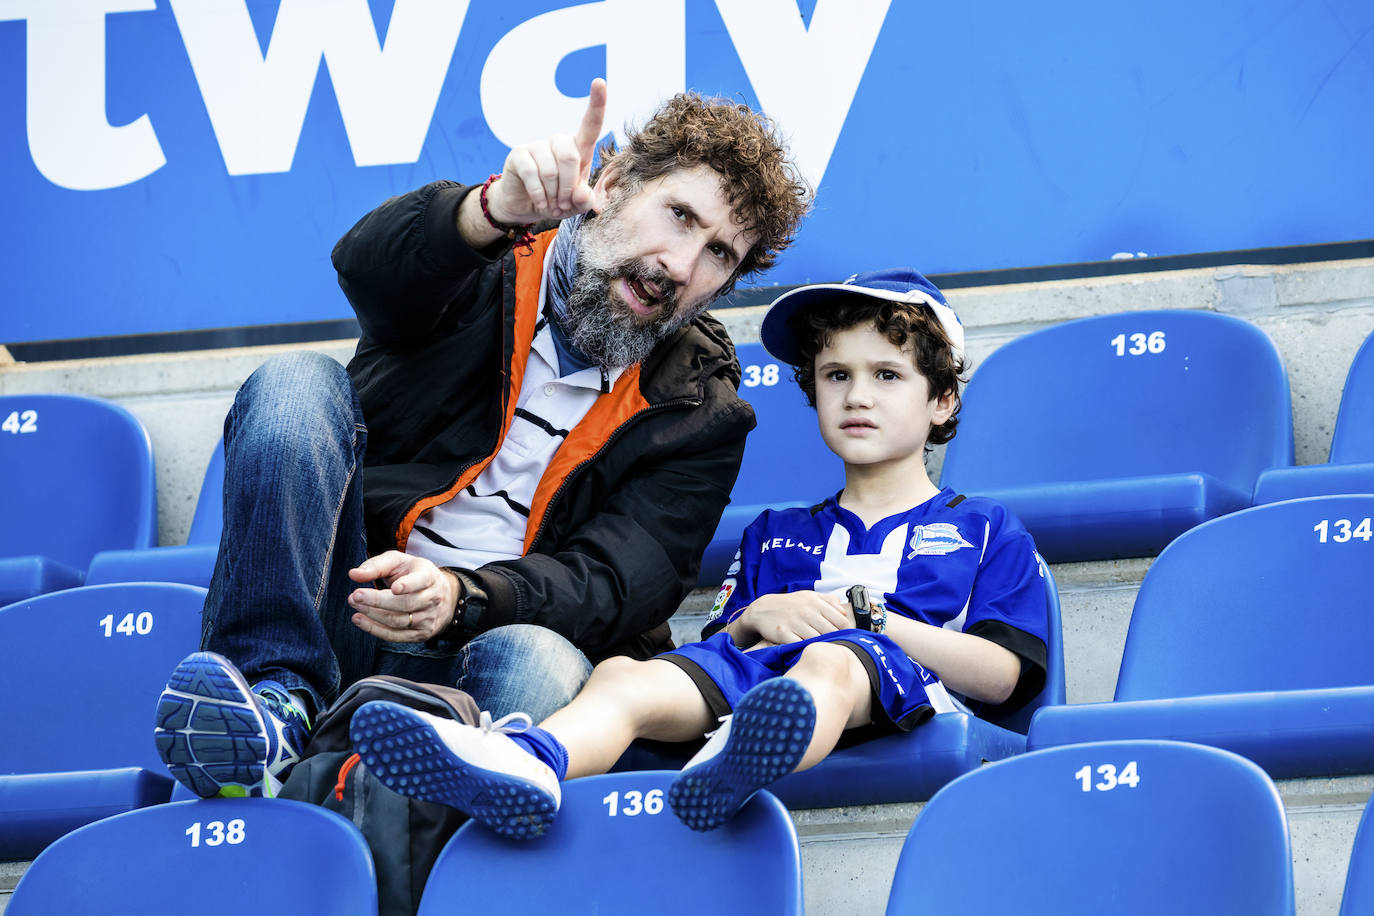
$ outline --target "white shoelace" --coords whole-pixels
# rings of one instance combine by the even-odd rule
[[[728,714],[718,717],[718,728],[707,733],[703,736],[707,739],[714,737],[720,729],[726,725],[731,719],[734,713],[728,713]]]
[[[522,712],[514,712],[506,715],[494,721],[488,711],[482,710],[479,715],[479,726],[485,732],[498,732],[504,734],[517,733],[525,731],[532,727],[532,720],[528,715]]]

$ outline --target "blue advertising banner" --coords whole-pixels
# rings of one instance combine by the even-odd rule
[[[817,191],[816,210],[766,283],[832,280],[877,265],[910,264],[933,273],[1103,260],[1120,251],[1167,255],[1374,238],[1374,5],[1365,0],[1171,0],[1125,5],[1086,2],[939,4],[909,0],[308,0],[0,0],[0,343],[332,320],[350,315],[328,264],[331,245],[357,218],[385,197],[440,177],[477,182],[499,167],[510,146],[577,126],[591,77],[606,76],[610,87],[609,128],[644,119],[660,99],[684,88],[746,100],[778,121]]]

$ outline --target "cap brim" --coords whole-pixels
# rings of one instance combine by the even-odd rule
[[[760,342],[773,357],[795,366],[803,361],[790,320],[805,306],[834,297],[838,294],[865,296],[888,301],[924,303],[932,308],[949,338],[957,355],[962,356],[964,343],[963,329],[954,310],[925,291],[918,289],[901,292],[844,284],[818,284],[801,287],[786,292],[773,301],[763,319],[760,330]]]

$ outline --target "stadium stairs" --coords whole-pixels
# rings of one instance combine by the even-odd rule
[[[1209,309],[1250,320],[1269,334],[1284,355],[1292,387],[1297,464],[1325,462],[1344,377],[1357,348],[1374,327],[1374,258],[1278,266],[1229,266],[950,290],[949,297],[968,329],[967,348],[974,366],[1002,343],[1047,324],[1085,316],[1154,308]],[[128,407],[149,429],[156,451],[160,542],[185,543],[203,472],[237,385],[269,355],[285,349],[314,348],[346,362],[352,350],[352,340],[310,344],[27,364],[0,364],[0,394],[68,392],[106,397]],[[920,803],[795,811],[802,844],[808,914],[882,914],[901,843],[921,807]],[[1062,601],[1069,703],[1110,700],[1134,597],[1151,559],[1058,564],[1054,569]],[[1278,785],[1289,817],[1299,915],[1337,914],[1352,842],[1360,815],[1374,788],[1374,774],[1333,779],[1283,780]],[[713,598],[711,589],[699,589],[686,600],[673,622],[679,640],[695,639]],[[718,314],[738,341],[756,341],[763,307],[723,309]],[[27,863],[0,863],[0,912]],[[1046,423],[1073,404],[1046,404]],[[932,477],[939,477],[939,450],[931,456]]]

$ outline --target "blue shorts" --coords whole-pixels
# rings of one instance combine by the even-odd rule
[[[782,676],[795,665],[802,651],[813,642],[834,642],[854,652],[867,672],[875,701],[873,721],[907,731],[934,713],[957,708],[937,677],[912,660],[888,636],[855,629],[843,629],[794,643],[745,651],[735,646],[729,634],[722,631],[703,641],[689,644],[656,657],[680,666],[694,681],[715,717],[731,713],[736,703],[748,690],[767,679]]]

